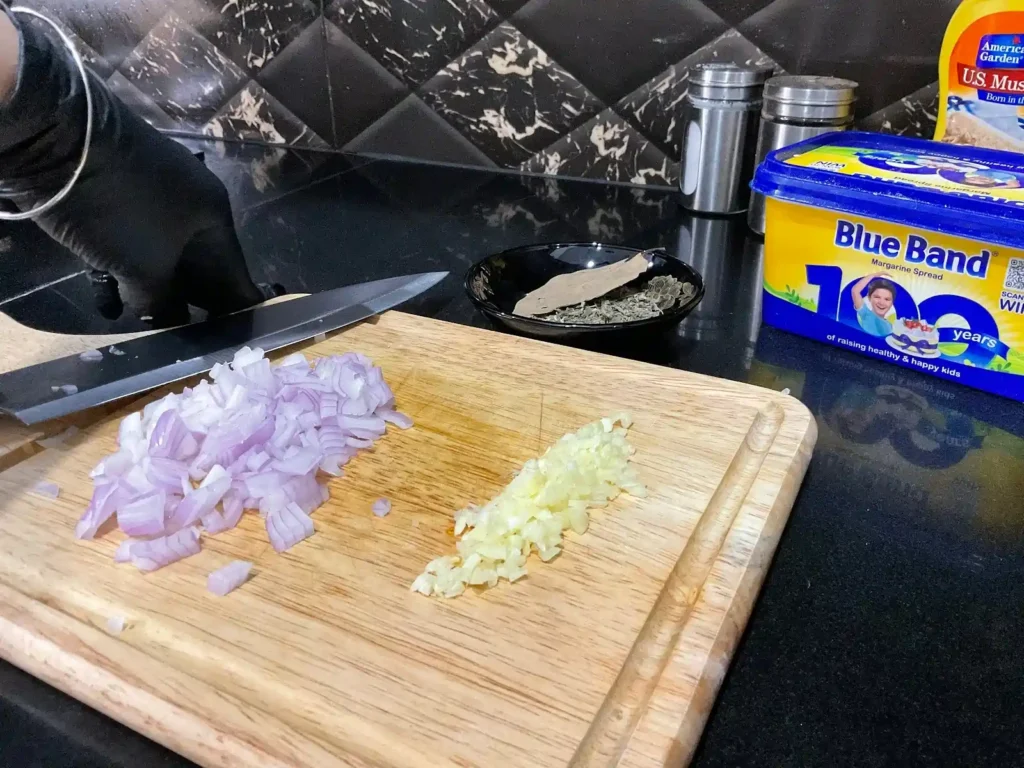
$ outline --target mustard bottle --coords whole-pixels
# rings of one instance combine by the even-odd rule
[[[940,56],[939,87],[939,109],[935,139],[949,143],[985,147],[1024,153],[1024,0],[964,0],[954,14],[946,30]]]

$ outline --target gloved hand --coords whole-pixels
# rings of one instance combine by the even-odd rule
[[[88,162],[74,188],[62,202],[34,219],[43,230],[82,259],[88,266],[114,275],[124,303],[143,319],[157,327],[188,322],[188,303],[215,314],[243,309],[280,292],[252,282],[236,233],[227,192],[218,178],[184,147],[157,132],[116,98],[99,78],[90,73],[94,124]],[[11,17],[21,33],[21,54],[17,85],[0,107],[0,198],[22,211],[46,201],[68,181],[81,156],[86,122],[86,103],[80,73],[60,40],[44,31],[42,23]]]

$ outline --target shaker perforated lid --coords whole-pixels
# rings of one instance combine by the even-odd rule
[[[771,75],[773,70],[769,68],[757,67],[749,67],[726,63],[706,63],[697,65],[690,70],[689,79],[691,84],[714,86],[737,87],[747,87],[764,83]]]
[[[770,78],[765,84],[763,94],[766,115],[772,117],[840,117],[851,114],[856,100],[857,82],[845,79],[825,76],[782,75]]]
[[[769,67],[746,66],[726,63],[711,62],[697,65],[688,71],[688,79],[689,93],[698,98],[744,101],[754,98],[760,98],[760,93],[764,83],[772,74],[773,70]]]

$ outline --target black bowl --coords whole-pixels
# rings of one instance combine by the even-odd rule
[[[466,276],[465,287],[470,298],[476,306],[493,320],[524,335],[553,340],[621,341],[641,334],[648,336],[675,326],[697,306],[703,297],[705,288],[701,275],[687,264],[673,257],[662,249],[643,250],[652,264],[646,272],[627,285],[638,286],[656,276],[671,276],[693,285],[697,292],[657,317],[620,323],[596,324],[563,323],[512,314],[516,303],[527,294],[545,284],[555,276],[603,266],[627,259],[642,251],[638,249],[592,243],[573,243],[569,242],[524,246],[504,251],[481,260],[471,267]]]

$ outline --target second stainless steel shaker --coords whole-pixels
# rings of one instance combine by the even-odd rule
[[[760,110],[762,86],[771,74],[772,69],[721,63],[707,63],[695,67],[689,72],[688,90],[683,109],[683,142],[680,176],[680,186],[683,206],[694,211],[717,214],[737,213],[746,209],[749,201],[749,182],[755,166],[755,157],[758,114]]]
[[[840,78],[816,76],[782,75],[768,79],[763,91],[763,103],[755,166],[763,161],[769,152],[827,132],[844,130],[853,124],[857,82]],[[765,228],[765,198],[753,192],[748,213],[748,224],[753,231],[763,235]]]

